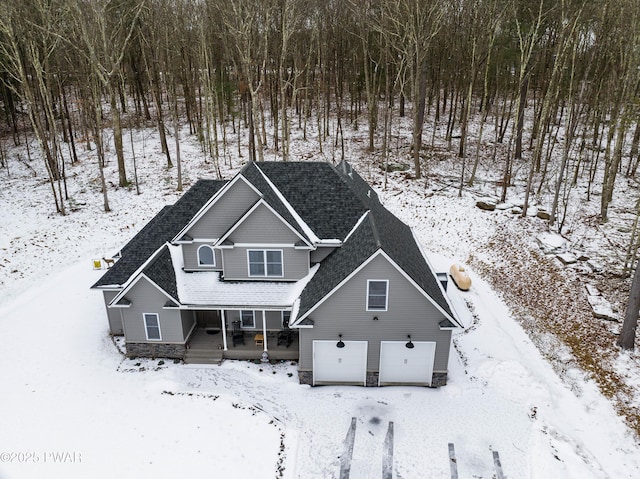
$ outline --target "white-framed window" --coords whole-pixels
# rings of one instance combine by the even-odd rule
[[[208,245],[200,245],[197,251],[198,260],[198,264],[201,266],[211,267],[215,267],[215,253],[212,247]]]
[[[281,313],[282,323],[282,327],[284,328],[288,328],[289,326],[290,319],[291,315],[291,311],[284,311],[284,309]]]
[[[282,250],[247,250],[248,260],[248,269],[250,277],[283,277],[283,254]]]
[[[241,327],[250,329],[255,328],[255,311],[251,310],[241,310],[240,315]]]
[[[143,313],[144,322],[145,326],[145,331],[147,340],[152,341],[161,341],[161,333],[159,321],[159,315],[156,313]]]
[[[386,311],[388,308],[388,292],[389,280],[367,280],[367,311]]]

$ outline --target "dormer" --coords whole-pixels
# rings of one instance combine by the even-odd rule
[[[301,234],[265,201],[261,199],[246,212],[215,244],[222,252],[222,259],[224,267],[224,276],[226,280],[260,280],[297,281],[308,274],[310,265],[309,252],[314,248],[305,237]]]
[[[185,271],[222,271],[222,258],[221,251],[215,245],[223,234],[229,230],[261,197],[260,192],[244,178],[239,174],[207,202],[171,242],[175,244],[181,244]]]

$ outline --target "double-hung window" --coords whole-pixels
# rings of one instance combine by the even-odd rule
[[[241,327],[244,328],[255,328],[255,312],[252,310],[241,310],[240,313],[241,323]]]
[[[367,311],[386,311],[388,308],[388,280],[368,280],[367,285]]]
[[[144,319],[146,336],[147,340],[161,341],[161,333],[158,314],[154,313],[144,313],[143,315]]]
[[[282,250],[248,250],[248,257],[249,277],[283,277],[283,257]]]

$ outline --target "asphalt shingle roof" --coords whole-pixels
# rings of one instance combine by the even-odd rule
[[[363,178],[346,163],[341,163],[335,170],[357,198],[359,203],[369,210],[368,216],[341,247],[337,249],[323,261],[319,271],[301,295],[299,316],[303,315],[367,259],[380,248],[448,314],[453,317],[453,315],[434,274],[424,258],[421,251],[414,238],[411,229],[383,206],[375,193]]]
[[[214,180],[199,180],[172,206],[166,206],[137,234],[121,249],[121,257],[92,287],[123,285],[140,266],[165,243],[173,238],[211,197],[225,185],[226,181]]]
[[[240,174],[249,181],[252,185],[258,189],[267,203],[304,238],[309,241],[301,226],[275,192],[258,169],[255,163],[248,163]],[[266,163],[256,163],[262,166]]]
[[[257,164],[270,180],[278,189],[303,220],[320,239],[344,239],[367,209],[359,199],[355,191],[343,179],[336,169],[331,164],[324,162],[263,162]]]
[[[320,239],[342,239],[344,243],[323,260],[319,270],[300,295],[299,317],[308,311],[380,248],[450,316],[454,317],[435,277],[413,236],[411,229],[385,208],[367,182],[345,162],[335,167],[325,162],[264,162],[246,165],[240,173],[260,191],[265,201],[309,241],[301,226],[264,177],[262,172],[278,190],[299,216]],[[122,258],[93,286],[121,285],[165,243],[175,237],[209,199],[224,186],[225,181],[199,180],[172,207],[166,207],[143,228],[122,250]],[[169,250],[165,247],[145,269],[145,274],[174,298],[178,298],[176,279]],[[366,217],[353,232],[355,226],[366,212]]]
[[[322,261],[318,271],[303,291],[300,297],[300,306],[298,315],[301,316],[323,299],[327,294],[372,255],[378,248],[371,222],[364,220],[344,244],[340,248],[336,248],[329,256]]]
[[[153,261],[144,268],[143,273],[173,298],[177,300],[178,296],[177,286],[175,273],[170,252],[166,243],[162,248],[159,254],[155,257]]]

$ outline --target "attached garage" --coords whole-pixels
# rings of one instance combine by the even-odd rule
[[[349,384],[366,385],[367,345],[367,341],[349,341],[339,342],[344,347],[338,347],[338,342],[334,340],[329,341],[319,340],[313,340],[313,385],[326,384]]]
[[[407,342],[401,341],[382,341],[380,353],[379,385],[416,385],[431,386],[436,346],[436,342],[411,342],[414,348],[407,348]]]

